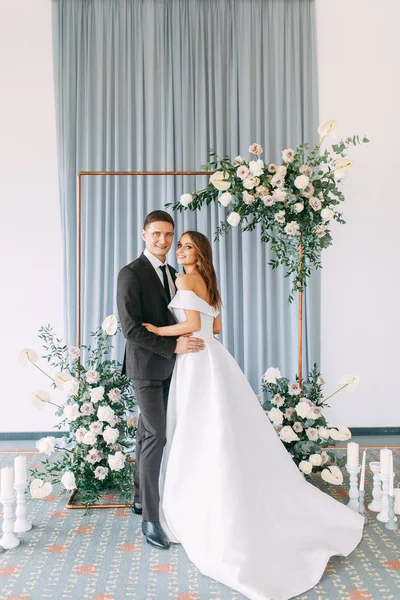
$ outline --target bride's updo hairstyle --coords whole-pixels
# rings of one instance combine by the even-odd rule
[[[217,284],[217,278],[213,264],[213,260],[211,244],[206,236],[199,232],[195,231],[186,231],[183,235],[189,235],[198,255],[197,260],[197,265],[199,273],[201,274],[206,284],[209,295],[210,303],[214,308],[220,308],[221,300]]]

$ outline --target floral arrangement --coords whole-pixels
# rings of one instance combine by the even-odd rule
[[[348,147],[369,142],[365,135],[361,141],[359,136],[348,137],[320,152],[325,137],[334,137],[339,126],[334,119],[321,124],[318,130],[321,140],[314,148],[307,143],[301,144],[295,149],[288,148],[282,151],[282,164],[278,165],[261,159],[263,148],[257,142],[248,147],[253,159],[247,159],[241,156],[219,158],[214,152],[210,152],[210,161],[201,168],[208,171],[216,171],[210,176],[209,183],[205,189],[182,195],[179,202],[167,206],[179,211],[189,209],[193,211],[214,202],[224,207],[229,207],[229,213],[216,230],[216,240],[228,230],[241,224],[244,231],[251,231],[260,225],[261,241],[270,243],[272,252],[277,256],[268,263],[275,269],[281,264],[285,267],[287,276],[294,276],[289,301],[293,301],[295,292],[302,291],[313,268],[321,268],[320,253],[332,243],[330,224],[332,220],[343,223],[342,214],[336,209],[345,199],[340,186],[354,162],[346,156]]]
[[[303,381],[301,387],[298,381],[291,382],[286,378],[281,376],[279,369],[270,367],[263,376],[263,390],[273,399],[265,401],[263,406],[278,435],[302,473],[307,477],[314,473],[320,473],[322,478],[328,483],[339,484],[343,483],[343,476],[340,469],[345,463],[345,458],[338,458],[336,454],[327,448],[335,445],[339,441],[345,441],[351,438],[351,431],[343,424],[334,427],[329,427],[323,413],[324,407],[329,407],[327,400],[340,391],[354,392],[359,382],[359,376],[346,375],[341,378],[339,382],[340,387],[327,398],[323,398],[322,387],[325,382],[321,376],[318,368],[315,364],[308,377]]]
[[[60,429],[67,426],[69,430],[60,446],[54,436],[42,438],[36,445],[38,450],[46,455],[39,469],[32,470],[30,490],[33,497],[42,498],[50,494],[54,484],[61,482],[66,490],[79,489],[80,498],[85,505],[95,504],[103,490],[112,488],[119,492],[128,502],[132,502],[131,486],[133,478],[133,463],[128,460],[127,449],[132,447],[137,425],[137,417],[133,412],[136,406],[130,379],[121,374],[121,364],[117,361],[106,358],[112,347],[107,341],[120,329],[116,317],[111,314],[92,335],[94,342],[93,347],[83,345],[79,348],[62,345],[62,340],[56,338],[50,325],[39,330],[39,335],[46,353],[43,357],[56,372],[50,375],[38,365],[38,355],[34,350],[26,348],[21,351],[20,361],[23,366],[30,363],[52,380],[52,387],[68,394],[64,404],[55,403],[47,390],[36,390],[31,397],[37,409],[43,409],[47,403],[57,407],[56,414],[62,419],[56,427]],[[87,351],[86,367],[81,362],[81,350]],[[52,455],[54,450],[58,451],[56,459]]]

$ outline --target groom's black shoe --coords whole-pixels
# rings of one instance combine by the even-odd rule
[[[134,513],[138,515],[142,515],[142,505],[138,503],[134,503]]]
[[[148,543],[158,548],[165,549],[170,549],[170,543],[159,522],[143,521],[142,524],[142,531],[145,536]]]

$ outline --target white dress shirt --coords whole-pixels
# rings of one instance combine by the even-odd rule
[[[173,281],[171,273],[167,264],[167,262],[163,262],[161,261],[145,248],[143,253],[149,261],[155,270],[164,288],[164,284],[163,273],[160,267],[166,266],[166,271],[169,287],[171,299],[175,296],[176,290]]]

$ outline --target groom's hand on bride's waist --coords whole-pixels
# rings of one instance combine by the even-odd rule
[[[196,352],[203,350],[205,348],[205,344],[203,339],[191,336],[191,334],[187,334],[179,337],[176,344],[175,354],[182,354]]]

